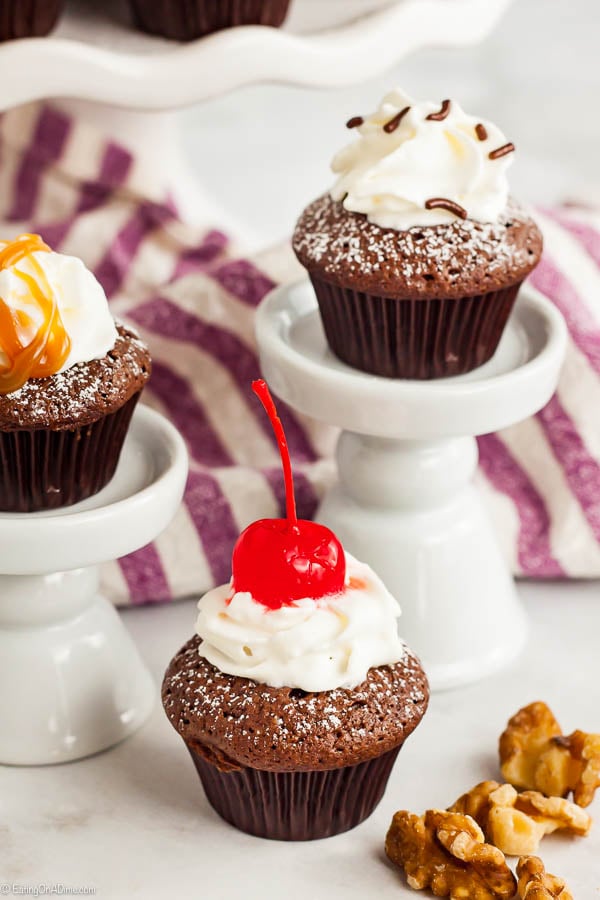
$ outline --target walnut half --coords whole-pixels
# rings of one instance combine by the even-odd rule
[[[565,797],[572,791],[575,803],[583,807],[590,805],[600,784],[600,734],[588,733],[578,730],[566,737],[546,703],[536,702],[522,709],[512,717],[500,738],[499,749],[502,774],[507,781],[519,788],[541,791],[548,796]]]
[[[501,851],[485,842],[483,833],[473,818],[467,815],[439,810],[428,810],[422,818],[407,811],[399,811],[395,815],[387,835],[385,849],[390,860],[404,869],[409,886],[417,890],[428,888],[438,897],[448,897],[452,900],[509,900],[515,896],[516,881]]]
[[[501,785],[493,781],[487,781],[479,784],[461,797],[450,807],[450,811],[471,815],[483,830],[486,840],[501,850],[504,854],[514,856],[530,855],[536,852],[543,836],[559,830],[575,835],[583,836],[588,834],[592,824],[591,818],[578,806],[561,797],[547,797],[538,792],[530,791],[519,793],[509,784]]]

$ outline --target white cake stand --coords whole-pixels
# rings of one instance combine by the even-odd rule
[[[6,42],[0,46],[0,72],[11,73],[0,98],[0,109],[39,99],[62,97],[96,101],[124,108],[143,110],[168,110],[190,105],[249,84],[272,82],[321,87],[360,83],[387,70],[408,54],[426,46],[464,46],[479,43],[490,33],[512,0],[315,0],[294,0],[285,26],[279,29],[257,26],[231,28],[185,44],[150,36],[133,29],[126,13],[127,4],[118,0],[72,0],[55,30],[50,36]]]
[[[144,406],[136,411],[115,477],[103,491],[81,504],[48,513],[0,515],[0,763],[21,765],[57,763],[81,758],[117,743],[140,726],[151,711],[155,696],[154,685],[113,605],[98,593],[98,564],[127,554],[149,543],[168,525],[181,500],[187,473],[187,453],[181,436],[162,416]]]
[[[494,359],[468,375],[433,381],[391,380],[353,370],[332,356],[326,344],[314,295],[308,281],[273,291],[258,310],[257,333],[263,373],[277,395],[303,413],[342,428],[337,450],[339,481],[323,500],[316,517],[331,527],[351,553],[372,565],[402,605],[401,634],[420,655],[434,689],[450,688],[473,681],[503,666],[519,652],[527,637],[526,619],[490,525],[471,480],[478,459],[475,435],[492,432],[529,417],[547,403],[555,389],[566,346],[566,328],[558,311],[542,297],[523,291]]]
[[[258,26],[235,27],[183,44],[134,31],[128,19],[126,0],[71,0],[52,35],[0,43],[0,74],[4,75],[0,97],[0,112],[34,100],[55,99],[68,113],[89,122],[147,161],[145,176],[149,196],[164,196],[166,174],[170,194],[185,222],[203,227],[217,223],[249,248],[255,246],[255,236],[213,198],[209,181],[200,182],[183,150],[179,120],[174,111],[251,84],[270,82],[320,87],[357,84],[386,71],[410,53],[427,46],[461,47],[479,43],[490,33],[513,0],[294,0],[286,25],[280,29]]]

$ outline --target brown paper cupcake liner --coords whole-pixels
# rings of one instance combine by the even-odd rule
[[[334,354],[341,360],[354,368],[374,374],[392,378],[430,379],[464,374],[482,365],[492,357],[496,350],[518,293],[520,282],[499,290],[462,298],[398,299],[371,295],[336,285],[311,275],[328,344]]]
[[[49,33],[55,25],[64,6],[64,0],[0,0],[0,41],[36,36],[43,36]]]
[[[218,30],[236,26],[254,24],[278,27],[284,22],[291,0],[130,0],[134,23],[141,29],[150,33],[181,41],[189,41]]]
[[[30,512],[53,509],[74,504],[99,492],[111,479],[115,471],[133,412],[140,396],[138,391],[119,410],[83,427],[65,430],[37,429],[0,432],[0,512]]]
[[[259,837],[287,841],[304,841],[324,838],[345,832],[357,826],[374,812],[383,795],[400,746],[375,758],[359,764],[330,770],[318,770],[303,772],[271,772],[245,767],[224,772],[187,744],[211,807],[225,820],[240,830]]]

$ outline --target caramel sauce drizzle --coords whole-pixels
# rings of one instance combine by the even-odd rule
[[[36,252],[52,252],[38,235],[22,234],[12,241],[0,246],[0,270],[13,267],[15,275],[25,284],[30,294],[42,313],[42,322],[30,343],[24,344],[20,335],[23,329],[31,325],[31,321],[24,311],[11,309],[4,299],[0,297],[0,344],[10,363],[0,366],[0,394],[7,394],[17,390],[32,378],[42,378],[58,373],[70,353],[71,343],[62,321],[55,296],[42,268],[32,254]],[[16,266],[24,259],[28,260],[34,274],[20,270]]]

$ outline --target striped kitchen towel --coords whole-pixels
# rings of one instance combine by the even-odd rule
[[[254,518],[283,514],[284,498],[276,444],[267,421],[250,390],[250,381],[260,373],[252,327],[255,307],[275,283],[298,276],[300,271],[287,245],[246,259],[237,256],[224,232],[213,228],[195,229],[181,222],[167,192],[149,195],[144,161],[53,107],[33,105],[3,114],[0,120],[0,218],[3,237],[34,230],[59,251],[80,256],[102,282],[115,314],[134,323],[151,348],[155,369],[144,401],[171,418],[186,440],[192,462],[184,503],[169,529],[153,544],[103,569],[104,591],[119,605],[166,601],[199,593],[229,578],[231,548],[240,530]],[[600,213],[575,207],[539,211],[538,219],[545,233],[546,252],[528,284],[551,299],[565,316],[570,334],[566,363],[556,395],[541,413],[521,424],[481,438],[478,483],[514,573],[537,577],[600,577]],[[294,462],[300,515],[309,518],[335,471],[331,459],[334,431],[284,408],[282,413]]]

